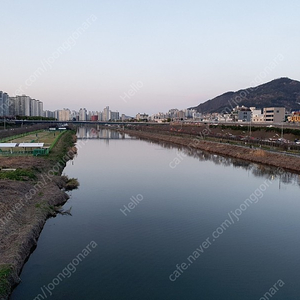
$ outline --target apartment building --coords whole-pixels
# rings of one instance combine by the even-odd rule
[[[277,123],[285,121],[285,108],[283,107],[269,107],[263,109],[264,121],[264,122],[268,122]]]

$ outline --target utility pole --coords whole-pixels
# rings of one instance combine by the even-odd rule
[[[249,135],[251,138],[251,128],[252,122],[251,124],[252,120],[252,112],[251,110],[250,117],[250,128],[249,132],[250,131]]]
[[[251,117],[250,119],[250,134],[249,134],[251,138]]]

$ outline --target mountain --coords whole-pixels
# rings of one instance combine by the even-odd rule
[[[202,113],[225,112],[229,113],[232,109],[238,105],[241,106],[261,108],[268,107],[285,107],[288,112],[294,110],[300,110],[300,82],[298,81],[287,78],[279,78],[256,87],[252,87],[234,92],[228,92],[214,98],[191,108],[196,110]]]

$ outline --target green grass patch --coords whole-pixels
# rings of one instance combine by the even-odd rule
[[[54,140],[50,147],[49,151],[51,151],[53,148],[57,143],[61,137],[63,135],[67,132],[65,131],[61,131],[63,132],[60,132]]]
[[[32,170],[24,169],[17,169],[14,171],[0,171],[0,179],[5,179],[19,181],[23,181],[34,180],[37,178],[35,174]]]
[[[12,270],[10,266],[8,265],[4,265],[0,267],[0,296],[4,296],[8,294],[9,293],[10,285],[8,279],[11,274]]]
[[[66,154],[68,152],[69,148],[74,146],[74,142],[73,137],[76,133],[76,131],[74,130],[70,130],[63,132],[63,135],[60,134],[55,142],[55,143],[51,149],[50,155],[48,156],[50,160],[57,161],[55,162],[61,161]]]
[[[65,189],[69,191],[75,189],[77,189],[79,185],[79,183],[78,179],[74,178],[71,178],[67,180]]]
[[[40,203],[36,203],[35,206],[35,208],[41,211],[45,211],[47,212],[51,211],[51,209],[49,205],[46,201],[41,201]]]

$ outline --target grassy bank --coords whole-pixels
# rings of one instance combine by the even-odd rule
[[[72,158],[76,152],[74,145],[76,141],[75,131],[67,130],[55,137],[55,143],[49,156],[33,157],[35,156],[0,157],[0,168],[14,169],[16,170],[0,171],[0,188],[4,189],[0,196],[0,238],[1,242],[0,247],[0,299],[7,299],[13,286],[19,282],[19,274],[26,260],[35,246],[40,233],[48,217],[54,215],[56,207],[63,205],[67,201],[68,196],[64,191],[78,187],[79,183],[76,179],[68,178],[64,176],[60,176],[68,160]]]
[[[33,170],[23,169],[17,169],[14,171],[1,171],[0,174],[0,179],[14,180],[18,181],[22,181],[33,180],[37,179],[37,177],[34,172]]]
[[[0,295],[5,295],[9,293],[10,287],[9,279],[11,275],[12,271],[11,267],[8,265],[3,265],[1,266],[0,267]]]
[[[48,159],[54,163],[54,162],[58,162],[63,160],[64,156],[71,150],[75,156],[76,152],[76,148],[75,150],[74,145],[77,139],[76,138],[76,131],[74,130],[68,130],[70,131],[61,132],[63,133],[59,135],[55,141],[54,145],[51,150],[49,156],[46,158]]]

